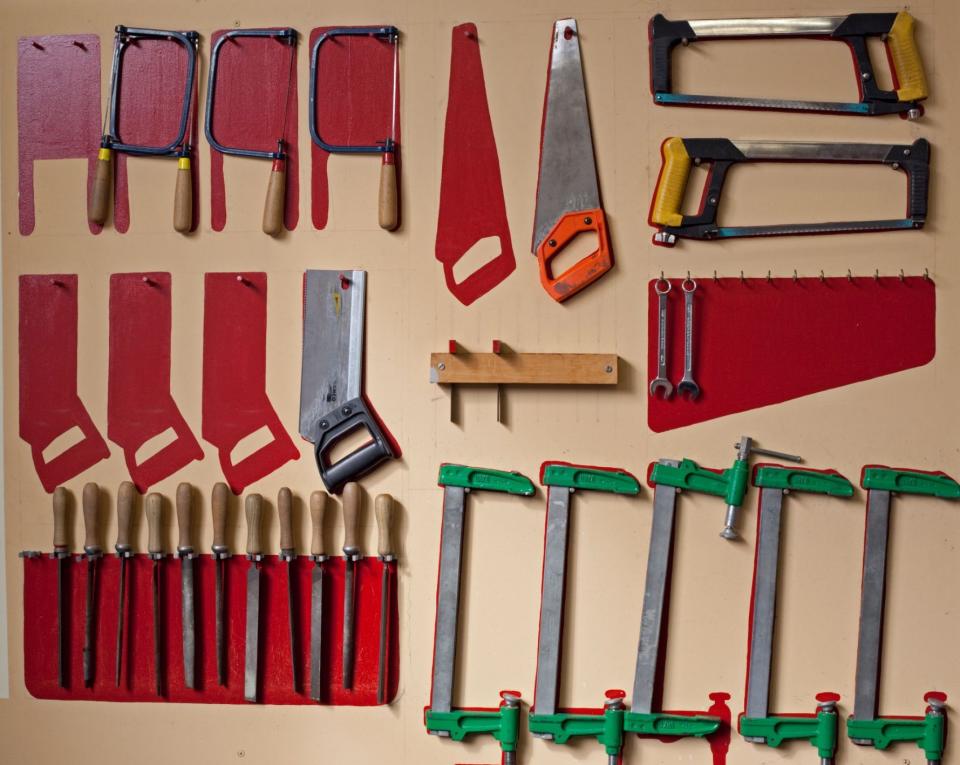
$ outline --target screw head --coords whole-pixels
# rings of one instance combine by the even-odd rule
[[[555,239],[551,239],[549,240],[548,241],[548,245],[551,247],[556,247],[557,243]]]
[[[438,370],[442,371],[446,369],[445,364],[444,362],[440,362],[437,366]]]
[[[584,218],[584,224],[587,225],[591,225],[593,221],[591,217],[588,216]]]
[[[347,416],[351,414],[352,410],[349,406],[345,406],[341,408],[341,413],[343,416]]]
[[[329,422],[325,419],[320,421],[319,425],[320,425],[321,429],[327,429],[329,426]]]

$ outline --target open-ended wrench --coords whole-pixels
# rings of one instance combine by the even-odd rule
[[[664,399],[669,399],[673,392],[673,385],[667,378],[667,360],[666,356],[667,342],[667,321],[668,295],[672,288],[671,282],[661,277],[653,286],[658,296],[658,368],[657,377],[651,381],[649,388],[651,396],[655,397],[658,390],[662,390]]]
[[[677,387],[678,395],[689,394],[689,400],[695,400],[699,395],[701,390],[693,378],[693,348],[694,294],[697,288],[697,282],[689,277],[680,284],[684,295],[684,369],[683,376]]]

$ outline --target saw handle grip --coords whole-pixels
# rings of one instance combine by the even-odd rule
[[[927,213],[930,171],[929,170],[929,159],[930,147],[928,142],[924,139],[918,139],[908,147],[895,147],[889,159],[897,163],[907,176],[908,188],[907,217],[920,224],[924,223]]]
[[[249,494],[245,500],[245,513],[247,528],[247,536],[246,551],[248,556],[259,556],[262,552],[262,544],[261,540],[262,530],[262,498],[260,494]]]
[[[681,209],[692,165],[691,157],[687,151],[682,138],[672,137],[664,141],[661,147],[662,163],[649,216],[649,224],[656,226],[682,226],[683,216]]]
[[[152,555],[159,555],[163,553],[163,549],[161,532],[163,499],[161,495],[157,493],[149,493],[145,500],[145,511],[148,527],[148,552]]]
[[[283,487],[278,491],[277,505],[280,528],[280,547],[282,552],[288,552],[293,553],[295,548],[293,533],[293,521],[292,514],[293,499],[291,490],[287,487]]]
[[[914,35],[915,20],[908,12],[899,11],[886,37],[885,44],[895,83],[898,100],[902,102],[924,100],[928,95],[929,91],[924,69]]]
[[[113,176],[112,150],[108,148],[100,148],[96,164],[93,184],[90,196],[88,210],[88,221],[102,226],[106,221],[108,216]]]
[[[136,488],[132,482],[124,481],[119,488],[117,498],[117,536],[115,549],[119,555],[131,549],[130,538],[131,525],[134,503],[137,492]]]
[[[54,490],[52,501],[54,526],[53,537],[53,546],[57,552],[65,551],[68,545],[67,515],[69,500],[69,495],[67,491],[64,487],[60,486]]]
[[[612,268],[613,262],[604,212],[599,208],[571,212],[564,214],[538,247],[536,254],[539,261],[541,285],[554,300],[561,302],[574,295],[594,282]],[[553,273],[549,262],[580,234],[593,231],[597,234],[598,248],[559,275]]]
[[[262,232],[270,236],[275,237],[282,233],[283,227],[286,187],[286,160],[282,158],[276,158],[273,162],[269,180],[262,220]]]
[[[394,152],[384,152],[381,166],[380,175],[378,214],[379,227],[387,231],[394,231],[397,227],[399,222],[398,211],[398,195],[396,165]]]
[[[191,553],[193,549],[191,541],[192,513],[192,487],[189,483],[183,482],[178,485],[176,493],[176,511],[178,526],[178,542],[177,546],[178,552]]]
[[[178,165],[175,189],[173,227],[179,233],[187,233],[192,229],[193,215],[193,193],[191,161],[188,156],[178,158]]]
[[[350,481],[343,488],[342,504],[344,523],[344,540],[343,551],[346,556],[355,556],[359,554],[359,520],[361,497],[359,484]]]
[[[313,491],[310,496],[310,510],[312,529],[310,552],[312,556],[321,556],[325,555],[325,550],[323,537],[324,517],[328,498],[326,493],[321,491]]]
[[[315,456],[322,481],[329,492],[338,494],[345,484],[362,477],[384,461],[395,456],[392,446],[362,399],[357,398],[347,402],[338,409],[327,414],[321,420],[320,435],[315,445]],[[334,463],[330,462],[329,456],[336,444],[350,433],[364,427],[371,437],[370,441]]]
[[[393,535],[393,520],[395,513],[395,503],[391,494],[380,494],[375,497],[375,514],[378,527],[378,555],[383,559],[392,559],[395,553],[395,547]]]
[[[214,485],[212,492],[211,505],[213,532],[213,539],[212,548],[214,552],[227,552],[226,529],[226,520],[230,491],[226,483],[219,482]]]
[[[671,21],[661,14],[657,14],[650,20],[648,28],[651,87],[653,94],[672,92],[671,59],[672,50],[679,44],[685,41],[690,43],[696,39],[696,35],[688,21]]]
[[[84,550],[87,555],[97,555],[102,551],[99,542],[99,535],[98,522],[100,489],[96,483],[90,482],[83,487],[82,500],[82,505],[85,533]]]

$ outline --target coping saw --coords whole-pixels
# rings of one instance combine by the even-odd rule
[[[580,51],[579,37],[576,19],[570,18],[555,21],[543,117],[539,172],[532,243],[533,252],[539,263],[541,285],[554,300],[561,302],[587,287],[612,268],[613,262],[604,212],[601,203]],[[554,274],[549,262],[580,234],[595,231],[597,238],[597,249],[560,274]]]
[[[311,53],[308,124],[312,140],[318,147],[330,153],[363,154],[382,154],[380,177],[378,215],[379,227],[392,232],[399,224],[397,179],[396,175],[398,70],[399,60],[399,30],[393,26],[378,27],[345,27],[328,30],[319,36],[314,45]],[[368,145],[338,145],[324,141],[319,132],[317,114],[317,93],[320,78],[318,74],[320,51],[323,44],[338,37],[371,37],[386,41],[393,46],[392,96],[390,134],[381,141]]]
[[[457,660],[457,643],[466,496],[473,490],[494,491],[523,496],[532,496],[535,492],[532,481],[518,473],[443,463],[440,468],[438,482],[444,489],[433,668],[430,703],[423,714],[427,733],[461,742],[468,735],[482,733],[491,735],[501,746],[501,765],[515,765],[520,719],[520,694],[516,691],[500,691],[501,703],[498,708],[453,708],[454,683]]]
[[[541,465],[540,482],[548,488],[536,679],[534,702],[528,721],[533,736],[566,745],[574,737],[595,737],[604,748],[611,765],[617,765],[623,744],[624,691],[608,689],[602,711],[598,713],[558,711],[560,685],[569,520],[571,496],[576,490],[587,490],[634,496],[639,494],[640,486],[634,475],[617,468],[602,468],[547,461]]]
[[[777,748],[786,740],[806,740],[817,748],[821,765],[833,765],[836,749],[838,724],[837,703],[840,698],[837,693],[818,693],[816,714],[769,715],[769,705],[776,611],[783,497],[791,492],[802,492],[849,499],[853,494],[853,485],[836,471],[820,471],[809,469],[764,465],[755,467],[753,483],[760,488],[758,531],[756,544],[751,605],[746,698],[744,715],[739,718],[739,731],[745,740]]]
[[[926,139],[918,139],[909,145],[767,141],[734,141],[723,138],[696,139],[672,137],[665,140],[661,148],[662,164],[649,214],[649,224],[658,229],[653,238],[654,244],[673,247],[679,238],[712,240],[725,238],[799,234],[817,234],[919,229],[924,225],[927,211],[930,147]],[[742,162],[801,162],[865,164],[882,164],[906,173],[908,185],[906,216],[898,219],[724,227],[717,223],[724,181],[731,167]],[[681,209],[692,166],[709,163],[709,170],[698,212],[692,215],[684,214]]]
[[[386,460],[397,456],[392,444],[366,402],[362,392],[362,381],[366,271],[306,270],[304,277],[304,319],[299,431],[301,436],[315,445],[315,456],[321,478],[329,492],[338,494],[347,482],[357,480]],[[366,430],[372,439],[335,463],[331,461],[331,452],[348,434],[361,429]]]
[[[909,13],[903,11],[896,13],[856,13],[844,16],[672,21],[657,13],[649,23],[651,87],[655,103],[660,104],[824,112],[870,115],[897,113],[910,119],[918,119],[924,111],[919,102],[928,96],[927,81],[914,37],[914,19]],[[811,38],[845,42],[851,48],[859,93],[857,103],[696,95],[673,92],[671,52],[679,44],[687,45],[703,40],[723,40],[745,38]],[[871,36],[884,40],[894,86],[892,90],[884,90],[878,85],[866,42]]]
[[[192,150],[188,126],[192,111],[197,62],[198,33],[194,31],[185,32],[116,26],[110,92],[88,213],[88,221],[102,225],[106,222],[113,179],[112,151],[117,151],[135,155],[177,157],[178,163],[174,204],[174,229],[181,233],[189,232],[193,221],[192,175],[190,158]],[[172,141],[158,147],[125,143],[119,135],[119,88],[122,71],[122,59],[125,48],[139,39],[168,40],[180,43],[187,57],[182,106],[177,132]]]
[[[287,110],[293,79],[295,75],[296,49],[298,36],[296,30],[290,28],[272,29],[259,28],[255,29],[236,29],[225,32],[214,44],[211,53],[205,116],[205,135],[212,148],[224,154],[273,160],[263,214],[262,231],[271,236],[278,236],[283,228],[283,223],[286,189],[286,162],[285,139]],[[218,141],[213,133],[214,110],[218,66],[221,49],[226,43],[243,37],[252,38],[272,38],[289,47],[290,67],[285,98],[281,106],[282,118],[276,151],[229,146]]]
[[[886,576],[886,564],[891,496],[895,493],[902,495],[916,495],[955,500],[960,499],[960,484],[945,474],[868,465],[864,467],[861,476],[861,486],[867,490],[867,503],[856,674],[854,711],[847,721],[847,735],[853,743],[885,750],[894,742],[913,741],[924,751],[928,765],[939,765],[942,758],[946,733],[945,694],[934,690],[925,694],[926,709],[923,717],[878,716],[878,708]]]

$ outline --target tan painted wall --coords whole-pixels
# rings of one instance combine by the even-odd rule
[[[957,341],[959,158],[954,149],[960,108],[957,45],[960,11],[948,0],[922,0],[911,6],[933,92],[923,122],[653,107],[647,88],[646,22],[657,9],[674,18],[840,13],[891,6],[866,0],[853,7],[824,2],[584,2],[486,3],[358,0],[343,6],[291,0],[275,8],[245,0],[169,1],[159,8],[125,0],[32,2],[6,0],[0,19],[2,66],[4,442],[11,699],[0,703],[0,762],[280,763],[292,761],[437,764],[495,761],[497,748],[489,741],[460,746],[426,736],[421,720],[429,689],[441,493],[435,484],[438,462],[454,461],[516,469],[533,477],[544,458],[616,465],[641,473],[654,458],[690,456],[711,467],[730,464],[733,442],[743,433],[855,478],[866,461],[960,472],[955,376],[960,368]],[[31,700],[23,686],[20,548],[50,548],[50,508],[17,432],[17,274],[65,270],[81,274],[79,394],[105,431],[108,274],[164,268],[174,275],[173,395],[199,435],[202,281],[204,271],[262,269],[270,272],[268,391],[289,431],[297,427],[301,271],[306,268],[369,268],[367,391],[404,446],[405,456],[364,483],[369,494],[390,491],[403,503],[401,578],[401,691],[392,708],[372,709],[54,703]],[[83,161],[45,162],[37,168],[37,231],[25,239],[17,234],[15,74],[18,35],[85,32],[101,34],[105,79],[115,23],[196,28],[206,37],[218,27],[291,24],[304,33],[316,25],[385,23],[402,28],[404,230],[392,236],[378,230],[375,217],[376,160],[333,158],[330,229],[312,231],[305,192],[298,231],[272,242],[257,231],[266,170],[262,163],[228,160],[229,224],[220,235],[209,231],[208,161],[202,160],[202,230],[186,240],[169,230],[173,175],[166,163],[130,162],[132,231],[91,237],[84,226]],[[905,373],[656,436],[646,431],[644,284],[658,272],[782,275],[846,274],[930,272],[938,284],[938,355],[931,365]],[[656,250],[644,218],[659,166],[658,143],[668,135],[905,142],[925,135],[935,147],[930,222],[923,233],[744,241]],[[552,21],[573,12],[580,22],[598,161],[617,260],[616,271],[569,305],[554,305],[538,286],[535,261],[526,252],[533,211],[544,75]],[[468,310],[447,294],[433,252],[451,25],[477,21],[518,266],[510,281]],[[864,495],[851,503],[790,498],[774,708],[810,710],[815,692],[835,689],[852,703]],[[741,711],[756,499],[752,492],[742,521],[747,544],[726,544],[718,538],[723,509],[713,499],[684,497],[679,523],[665,698],[667,708],[705,708],[708,691],[728,690],[734,712]],[[647,491],[638,501],[592,497],[576,504],[563,703],[593,705],[608,687],[631,688],[652,502]],[[484,566],[466,581],[465,653],[456,703],[492,705],[500,688],[515,687],[532,699],[544,501],[523,502],[482,497],[472,503],[469,560]],[[959,512],[934,502],[914,501],[895,507],[881,706],[890,713],[917,714],[930,687],[960,695],[958,568]],[[617,391],[509,391],[509,428],[495,424],[493,392],[465,393],[463,425],[449,424],[447,394],[428,385],[428,355],[452,338],[482,350],[495,337],[522,351],[615,351],[624,359]],[[798,205],[847,217],[874,205],[899,211],[902,191],[879,172],[829,169],[784,188],[782,171],[756,172],[762,195],[735,181],[728,190],[732,217],[770,220]],[[842,97],[854,87],[845,51],[811,43],[787,46],[786,63],[810,81],[795,93]],[[706,762],[704,744],[631,740],[625,753],[629,762]],[[305,496],[319,484],[306,444],[300,458],[254,487],[271,498],[282,484]],[[601,761],[595,743],[561,750],[523,736],[521,762]],[[729,763],[813,761],[806,744],[773,753],[733,736]],[[206,457],[156,488],[169,496],[180,479],[208,488],[220,478],[214,450],[204,443]],[[723,58],[760,86],[773,84],[770,46],[758,42],[759,64],[743,68],[745,50],[734,43]],[[683,80],[723,88],[712,48],[685,61]],[[911,746],[887,754],[853,748],[842,739],[843,762],[915,762],[922,754]],[[126,475],[119,449],[70,486],[94,479],[113,490]],[[305,47],[299,56],[302,151],[307,154]],[[375,543],[370,514],[365,523],[367,550]],[[960,763],[955,742],[946,762]],[[211,536],[205,506],[204,549]]]

